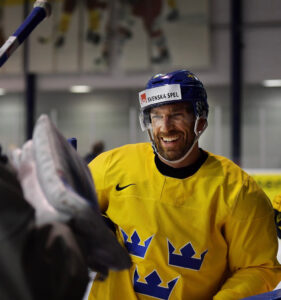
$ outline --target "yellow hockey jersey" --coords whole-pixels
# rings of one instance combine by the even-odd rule
[[[90,300],[136,300],[163,299],[178,300],[182,299],[195,300],[205,299],[225,300],[238,299],[272,290],[281,280],[281,269],[276,259],[277,247],[277,239],[271,202],[250,176],[228,159],[207,152],[208,158],[194,174],[186,178],[181,179],[163,175],[158,169],[155,163],[155,156],[149,142],[141,144],[127,145],[101,154],[89,164],[97,191],[100,207],[116,225],[118,239],[127,249],[131,256],[133,264],[129,270],[119,272],[110,271],[109,276],[104,282],[94,281],[89,297]]]

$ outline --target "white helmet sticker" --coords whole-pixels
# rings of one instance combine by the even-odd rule
[[[180,85],[178,84],[173,84],[171,85],[166,85],[145,90],[139,93],[139,99],[140,105],[142,109],[153,104],[155,104],[167,102],[176,100],[180,100],[182,99]]]

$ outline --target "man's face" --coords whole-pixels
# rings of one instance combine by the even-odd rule
[[[194,129],[195,117],[190,104],[182,103],[178,103],[176,104],[171,104],[165,105],[151,109],[150,115],[151,119],[153,135],[157,150],[160,155],[166,159],[171,161],[180,159],[189,150],[193,143],[195,136]]]

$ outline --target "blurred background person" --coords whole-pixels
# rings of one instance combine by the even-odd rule
[[[84,160],[85,160],[87,164],[92,161],[95,157],[104,151],[105,147],[104,142],[102,141],[98,141],[94,143],[93,144],[91,150],[92,151],[85,155]]]

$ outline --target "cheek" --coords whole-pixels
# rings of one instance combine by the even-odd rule
[[[193,134],[194,134],[194,124],[196,124],[192,121],[188,121],[188,120],[186,121],[178,127],[178,129],[187,133],[188,135]]]
[[[156,134],[160,131],[160,127],[158,126],[156,126],[158,125],[154,123],[156,122],[152,122],[151,125],[152,133],[155,134]]]
[[[151,132],[154,139],[155,139],[156,141],[157,137],[158,132],[156,128],[152,126]]]

